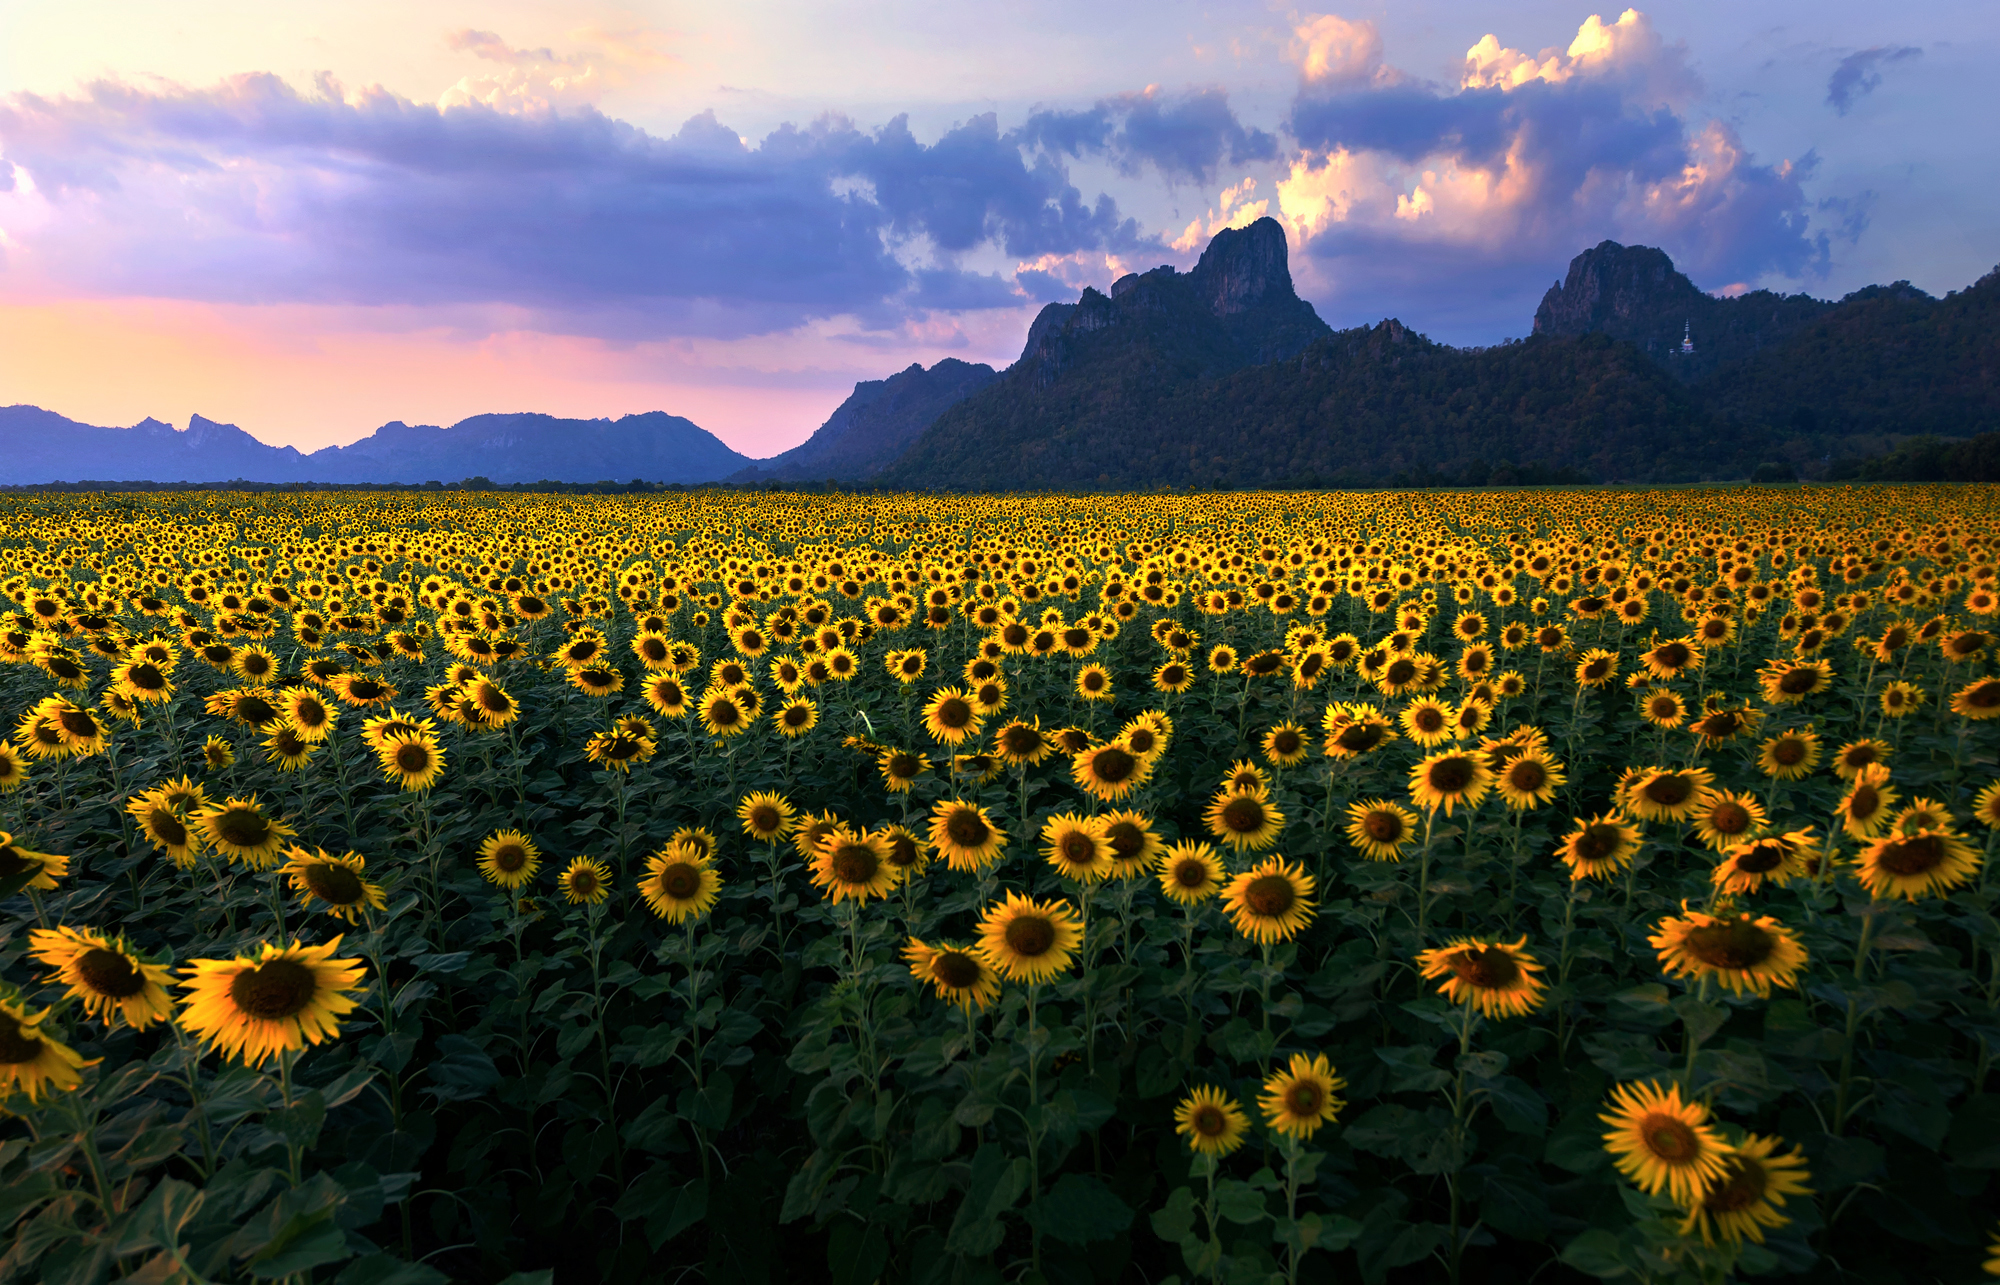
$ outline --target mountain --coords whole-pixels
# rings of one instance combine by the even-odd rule
[[[351,445],[302,454],[293,448],[267,446],[239,428],[192,416],[184,432],[151,417],[128,429],[85,425],[33,406],[0,407],[0,484],[28,484],[58,480],[192,482],[239,480],[258,482],[413,483],[481,475],[497,482],[626,480],[637,476],[653,482],[699,483],[718,480],[751,463],[687,419],[655,412],[610,419],[565,419],[539,414],[477,415],[446,428],[391,422]]]
[[[811,437],[799,446],[756,464],[729,479],[744,482],[772,479],[790,481],[853,480],[871,477],[892,462],[946,410],[987,385],[998,376],[991,366],[946,358],[926,371],[919,362],[886,379],[857,382],[852,393]]]

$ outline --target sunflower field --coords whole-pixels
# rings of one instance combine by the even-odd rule
[[[0,1025],[0,1282],[834,1281],[839,1282],[1966,1281],[2000,1271],[2000,932],[1990,858],[2000,826],[2000,497],[1985,487],[951,498],[710,492],[614,498],[396,493],[5,496],[0,509]]]

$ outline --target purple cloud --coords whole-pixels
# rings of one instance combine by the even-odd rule
[[[1880,86],[1882,78],[1878,68],[1921,55],[1921,50],[1914,47],[1875,47],[1849,55],[1839,63],[1829,78],[1826,102],[1844,116],[1857,101]]]
[[[1226,92],[1216,87],[1167,96],[1151,90],[1104,99],[1086,111],[1038,110],[1010,138],[1053,155],[1105,155],[1129,176],[1149,164],[1170,181],[1186,179],[1206,183],[1224,164],[1235,166],[1278,159],[1278,139],[1268,132],[1242,124],[1229,105]]]

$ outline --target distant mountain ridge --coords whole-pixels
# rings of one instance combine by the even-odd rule
[[[858,382],[850,395],[806,442],[730,477],[732,481],[747,482],[769,479],[788,481],[860,480],[873,476],[898,458],[945,410],[998,377],[991,366],[946,357],[927,370],[917,362],[887,379]]]

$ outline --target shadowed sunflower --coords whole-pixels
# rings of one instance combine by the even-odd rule
[[[648,857],[639,887],[641,895],[654,913],[677,925],[706,916],[716,903],[722,885],[719,875],[713,868],[709,857],[690,844],[670,842],[664,849]]]
[[[1949,706],[1951,712],[1967,719],[1983,721],[2000,717],[2000,679],[1986,678],[1972,682],[1952,695]]]
[[[1768,777],[1778,780],[1797,780],[1811,774],[1819,762],[1820,746],[1816,733],[1810,729],[1784,731],[1766,739],[1761,745],[1758,760],[1759,770]]]
[[[1275,767],[1285,768],[1295,766],[1307,758],[1311,750],[1311,742],[1302,727],[1287,721],[1271,728],[1262,739],[1261,751],[1266,761]]]
[[[218,772],[234,765],[235,758],[233,746],[225,738],[215,735],[207,736],[202,749],[205,770]]]
[[[877,832],[855,833],[842,826],[820,842],[811,865],[811,882],[824,889],[829,900],[835,904],[847,899],[863,905],[871,897],[881,898],[887,895],[899,880],[901,871],[889,861],[886,843]]]
[[[333,731],[338,719],[338,709],[328,705],[317,691],[310,687],[292,686],[278,692],[279,704],[287,723],[302,739],[312,742],[324,741]]]
[[[1281,855],[1275,855],[1230,880],[1224,894],[1224,906],[1239,933],[1263,945],[1289,940],[1311,922],[1315,914],[1313,897],[1317,881],[1304,870],[1303,863],[1287,863]]]
[[[1136,811],[1122,810],[1104,814],[1100,819],[1104,836],[1109,847],[1113,876],[1120,879],[1135,879],[1149,872],[1163,849],[1149,817]]]
[[[1920,708],[1928,698],[1924,690],[1914,684],[1904,681],[1895,681],[1886,685],[1879,698],[1879,708],[1886,717],[1900,719]]]
[[[798,697],[789,700],[775,711],[772,718],[780,734],[787,738],[798,738],[811,731],[817,724],[819,715],[816,705],[809,699]]]
[[[171,698],[175,690],[174,685],[160,665],[146,660],[134,659],[115,666],[110,675],[111,685],[131,700],[142,703],[163,702]]]
[[[1368,859],[1378,861],[1396,861],[1417,836],[1418,817],[1390,800],[1374,799],[1353,802],[1347,809],[1348,821],[1345,832],[1350,842]]]
[[[1817,842],[1811,828],[1782,834],[1766,834],[1731,846],[1725,850],[1724,860],[1715,868],[1710,879],[1722,894],[1731,896],[1758,893],[1768,883],[1784,886],[1811,872],[1819,857]]]
[[[280,864],[280,851],[284,840],[296,837],[295,832],[282,822],[265,814],[255,795],[245,798],[231,797],[220,803],[212,803],[197,813],[193,819],[194,826],[201,834],[208,849],[257,869],[266,869]]]
[[[78,706],[63,698],[51,696],[36,706],[36,713],[45,719],[61,739],[68,753],[75,757],[87,757],[103,752],[109,741],[110,731],[93,712]]]
[[[1002,902],[987,909],[978,926],[978,949],[983,958],[1006,979],[1034,983],[1047,980],[1065,971],[1082,944],[1082,930],[1068,903],[1061,900],[1035,901],[1009,890]]]
[[[319,743],[308,740],[287,723],[276,727],[262,742],[267,760],[283,772],[295,772],[303,768],[320,747]]]
[[[1378,710],[1366,704],[1329,705],[1321,721],[1324,733],[1323,752],[1328,758],[1341,759],[1362,757],[1398,738],[1389,720]]]
[[[1864,738],[1849,743],[1843,746],[1834,754],[1830,765],[1833,771],[1844,780],[1852,782],[1864,769],[1877,764],[1885,765],[1893,753],[1893,748],[1886,742],[1873,738]]]
[[[1759,684],[1766,704],[1778,705],[1798,703],[1831,687],[1834,675],[1831,663],[1823,659],[1810,661],[1800,660],[1774,660],[1766,662],[1758,671]]]
[[[1151,774],[1153,764],[1124,744],[1112,743],[1085,749],[1073,756],[1072,777],[1080,788],[1106,802],[1122,799],[1147,780]]]
[[[885,788],[894,793],[908,793],[920,777],[932,770],[933,765],[927,756],[913,751],[896,749],[882,751],[877,761],[879,769],[884,779]]]
[[[1596,688],[1608,685],[1618,674],[1618,653],[1600,648],[1593,648],[1583,652],[1573,670],[1575,680],[1581,687]]]
[[[134,819],[147,839],[182,869],[193,866],[202,841],[200,833],[189,826],[177,810],[165,798],[161,786],[131,798],[125,809]]]
[[[944,943],[933,946],[911,936],[902,953],[913,978],[932,987],[938,999],[968,1011],[986,1009],[1000,992],[1000,977],[975,949]]]
[[[749,730],[751,717],[739,702],[734,688],[704,694],[700,704],[700,715],[703,726],[709,735],[722,738],[733,737]]]
[[[1105,836],[1102,819],[1060,814],[1050,818],[1042,827],[1043,855],[1047,863],[1063,875],[1081,883],[1092,883],[1104,880],[1111,874],[1114,866],[1111,847]]]
[[[1172,659],[1159,665],[1152,673],[1151,680],[1154,687],[1159,691],[1178,694],[1187,691],[1194,683],[1196,676],[1194,668],[1186,660]]]
[[[1967,882],[1978,872],[1981,862],[1980,854],[1949,829],[1921,829],[1913,833],[1891,833],[1869,845],[1856,859],[1858,878],[1874,898],[1885,899],[1899,896],[1914,901],[1926,896],[1941,895]]]
[[[1226,793],[1267,793],[1271,779],[1264,769],[1247,760],[1235,760],[1222,782],[1221,789]]]
[[[0,794],[12,793],[20,788],[29,779],[29,771],[25,757],[11,746],[0,742]]]
[[[55,1037],[42,1026],[49,1015],[49,1009],[34,1011],[5,998],[0,998],[0,1102],[17,1092],[25,1094],[31,1103],[38,1101],[45,1087],[66,1092],[78,1088],[81,1068],[93,1065]]]
[[[1722,790],[1710,790],[1691,817],[1695,824],[1701,841],[1713,851],[1724,852],[1748,839],[1765,825],[1767,818],[1763,805],[1751,795]]]
[[[1036,721],[1015,720],[1001,727],[994,738],[995,754],[1004,763],[1010,766],[1026,766],[1038,763],[1055,751],[1055,747]]]
[[[1110,701],[1115,699],[1116,693],[1112,673],[1102,665],[1094,663],[1083,667],[1078,671],[1074,688],[1082,698],[1089,701]]]
[[[623,689],[624,681],[623,672],[617,668],[609,665],[593,664],[569,668],[566,674],[566,682],[588,696],[601,699],[608,697]]]
[[[518,831],[502,830],[488,837],[480,846],[477,867],[485,880],[509,891],[516,890],[532,882],[540,867],[540,851],[530,837]]]
[[[398,691],[389,685],[364,675],[347,673],[338,675],[329,680],[329,686],[342,701],[357,708],[387,705],[395,699]]]
[[[1657,952],[1661,966],[1672,977],[1713,978],[1736,994],[1752,993],[1767,999],[1773,986],[1792,987],[1807,962],[1807,952],[1790,931],[1768,915],[1753,919],[1747,912],[1731,917],[1719,917],[1688,910],[1684,915],[1665,918],[1647,941]]]
[[[746,835],[760,842],[777,844],[796,826],[796,809],[783,795],[773,792],[756,792],[742,798],[736,810],[736,815]]]
[[[688,713],[688,699],[685,688],[675,675],[661,674],[648,678],[641,688],[645,701],[657,713],[666,718],[682,718]]]
[[[1641,832],[1621,813],[1615,810],[1591,819],[1575,818],[1576,826],[1563,840],[1559,852],[1573,883],[1588,878],[1609,879],[1629,865],[1641,845]]]
[[[1410,792],[1417,805],[1426,811],[1434,812],[1442,808],[1449,817],[1457,806],[1475,809],[1493,785],[1493,776],[1477,753],[1454,750],[1431,755],[1414,766],[1410,774]]]
[[[978,872],[995,862],[1006,845],[1007,837],[992,821],[983,808],[963,800],[941,800],[933,807],[928,838],[933,848],[942,855],[950,869]]]
[[[2000,781],[1996,781],[1980,791],[1973,800],[1972,811],[1973,819],[1990,830],[2000,828]]]
[[[1217,793],[1204,815],[1205,824],[1213,836],[1237,851],[1257,851],[1273,846],[1284,828],[1285,818],[1262,790]]]
[[[1192,907],[1221,892],[1226,874],[1222,861],[1210,844],[1184,840],[1167,848],[1159,856],[1159,881],[1164,895],[1184,907]]]
[[[611,872],[608,866],[588,856],[577,856],[558,877],[558,888],[565,900],[572,904],[591,905],[601,904],[609,896]]]
[[[1331,1122],[1347,1104],[1337,1093],[1347,1085],[1323,1053],[1309,1058],[1304,1053],[1294,1053],[1286,1066],[1275,1071],[1264,1081],[1258,1104],[1272,1130],[1285,1136],[1305,1140],[1324,1124]]]
[[[484,726],[496,728],[506,726],[519,716],[519,705],[498,682],[489,677],[480,676],[464,684],[461,688],[464,698],[479,710]]]
[[[1739,709],[1706,709],[1702,716],[1689,723],[1686,729],[1699,739],[1703,749],[1714,749],[1753,730],[1762,718],[1762,712],[1746,707]]]
[[[584,749],[585,757],[603,769],[629,773],[634,765],[645,763],[655,756],[657,745],[651,738],[632,735],[622,731],[598,732],[587,740]]]
[[[1617,784],[1615,794],[1624,809],[1641,820],[1658,823],[1685,822],[1700,809],[1704,796],[1713,784],[1713,774],[1704,768],[1650,767],[1628,769]]]
[[[1453,1003],[1471,1004],[1488,1018],[1525,1015],[1540,1005],[1545,985],[1533,975],[1543,968],[1525,948],[1526,936],[1512,942],[1459,938],[1441,947],[1423,951],[1415,958],[1424,978],[1445,980],[1438,990]]]
[[[1494,773],[1494,788],[1510,810],[1521,811],[1532,810],[1551,801],[1557,790],[1568,781],[1561,766],[1540,749],[1529,749],[1516,755]]]
[[[1679,1233],[1685,1237],[1699,1229],[1705,1245],[1713,1245],[1718,1237],[1733,1245],[1747,1239],[1763,1244],[1765,1229],[1784,1226],[1792,1220],[1778,1212],[1789,1196],[1812,1196],[1806,1181],[1809,1176],[1804,1156],[1795,1150],[1778,1155],[1782,1139],[1749,1134],[1725,1160],[1723,1173],[1710,1183],[1699,1199],[1691,1204]]]
[[[319,849],[290,848],[286,854],[289,860],[277,873],[287,876],[304,909],[310,910],[315,902],[323,903],[330,914],[353,924],[360,922],[366,910],[382,910],[386,903],[381,886],[362,878],[366,858],[352,850],[336,858]]]
[[[1889,783],[1889,770],[1881,764],[1874,764],[1860,771],[1836,809],[1844,832],[1850,837],[1867,840],[1875,838],[1888,826],[1901,793]]]
[[[1708,1122],[1708,1108],[1698,1101],[1682,1102],[1678,1085],[1669,1085],[1664,1091],[1654,1082],[1621,1085],[1613,1090],[1607,1111],[1598,1118],[1611,1127],[1604,1135],[1604,1144],[1619,1171],[1649,1196],[1664,1191],[1685,1207],[1691,1205],[1728,1173],[1726,1160],[1736,1152]]]
[[[338,937],[319,946],[263,944],[257,956],[193,961],[179,984],[187,993],[179,1023],[228,1058],[252,1064],[271,1054],[296,1051],[339,1035],[339,1019],[358,1006],[350,993],[359,987],[365,970],[360,960],[332,958],[342,939]]]
[[[378,761],[386,780],[407,792],[419,792],[430,789],[442,775],[445,765],[444,754],[433,735],[420,734],[415,736],[404,736],[389,741],[378,754]]]
[[[1248,1128],[1248,1118],[1235,1100],[1225,1090],[1203,1085],[1193,1090],[1176,1108],[1176,1133],[1186,1137],[1192,1150],[1197,1154],[1214,1157],[1226,1156],[1240,1147]]]
[[[174,1003],[165,988],[171,977],[166,966],[149,963],[122,938],[112,939],[90,930],[64,926],[51,930],[31,929],[29,952],[41,963],[57,971],[47,981],[66,986],[68,995],[80,1000],[88,1014],[111,1025],[118,1017],[137,1031],[171,1015]]]
[[[884,844],[889,863],[899,871],[899,881],[907,882],[923,872],[930,859],[930,846],[902,825],[889,824],[876,832]]]

